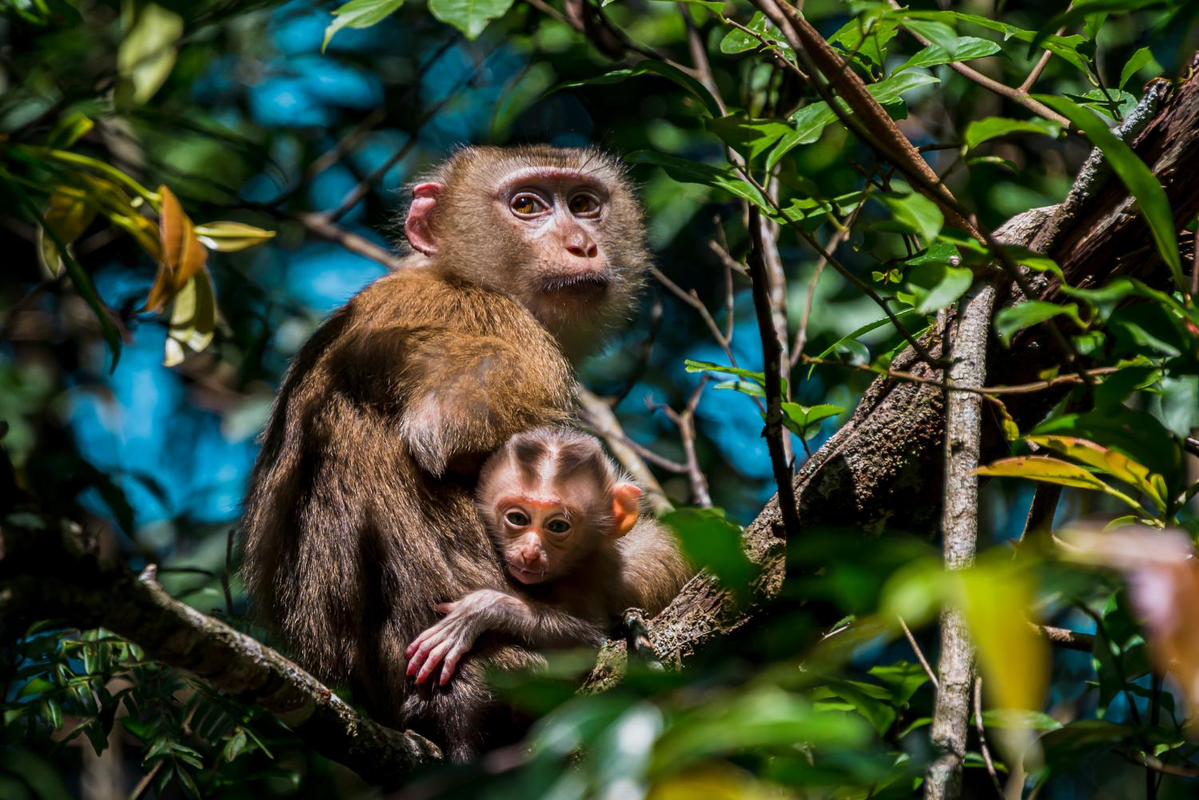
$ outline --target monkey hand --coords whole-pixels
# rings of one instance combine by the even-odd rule
[[[421,633],[406,649],[405,656],[408,660],[406,675],[416,675],[416,684],[425,683],[440,662],[442,666],[439,684],[444,685],[450,680],[460,659],[470,650],[479,635],[494,626],[497,610],[516,599],[500,591],[484,589],[472,592],[458,601],[436,605],[434,610],[447,616]]]

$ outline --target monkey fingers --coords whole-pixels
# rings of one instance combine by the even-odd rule
[[[416,684],[424,683],[439,665],[443,665],[439,682],[442,686],[450,680],[461,657],[470,650],[478,634],[475,626],[461,615],[452,614],[419,635],[405,652],[409,660],[406,672],[409,676],[416,675]]]

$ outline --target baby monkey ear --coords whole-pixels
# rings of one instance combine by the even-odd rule
[[[612,490],[613,502],[614,527],[611,534],[611,538],[619,538],[629,533],[639,518],[639,508],[642,491],[639,487],[632,483],[622,482],[615,485]]]
[[[426,255],[434,255],[438,248],[432,229],[432,218],[444,186],[439,183],[427,182],[414,186],[413,191],[413,199],[408,211],[405,227],[406,238],[414,249]]]

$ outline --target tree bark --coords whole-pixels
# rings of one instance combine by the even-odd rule
[[[946,411],[941,388],[881,376],[867,390],[850,420],[803,466],[793,481],[802,527],[857,527],[868,533],[888,528],[931,533],[937,523],[944,472],[941,460]],[[1097,288],[1122,275],[1162,286],[1170,277],[1157,255],[1144,219],[1135,209],[1133,200],[1118,178],[1110,180],[1056,237],[1057,244],[1050,252],[1071,286]],[[1179,230],[1199,213],[1199,116],[1199,78],[1191,77],[1166,98],[1157,115],[1131,143],[1135,152],[1152,170],[1167,192]],[[652,646],[665,663],[677,662],[711,639],[750,621],[758,605],[736,610],[712,578],[702,574],[687,585],[673,603],[650,623]],[[1031,327],[1017,335],[1008,349],[991,342],[987,372],[992,386],[1034,382],[1040,372],[1062,361],[1062,355]],[[763,568],[755,596],[760,603],[777,593],[783,574],[783,547],[776,537],[781,524],[776,496],[745,530],[746,553]],[[1022,431],[1039,421],[1062,396],[1058,391],[1006,396],[1005,404]],[[1012,219],[999,232],[1007,243],[1027,245],[1058,207],[1031,210]],[[917,360],[909,347],[895,359],[894,368],[939,381],[942,373]],[[1044,274],[1029,275],[1039,300],[1061,301],[1057,280]],[[984,439],[984,460],[1007,445],[993,424]],[[935,329],[926,334],[926,345],[935,358],[941,355],[944,330]],[[1022,300],[1014,286],[1002,289],[999,304]],[[620,657],[608,651],[607,673]]]
[[[316,752],[351,768],[372,784],[395,785],[417,765],[441,758],[438,747],[412,731],[400,732],[363,717],[329,689],[280,654],[223,623],[169,597],[148,571],[139,578],[120,563],[107,563],[96,554],[97,549],[75,523],[31,514],[11,515],[0,530],[0,618],[5,636],[20,636],[29,621],[58,617],[79,628],[103,627],[141,646],[150,658],[172,666],[245,703],[256,704],[275,714]]]

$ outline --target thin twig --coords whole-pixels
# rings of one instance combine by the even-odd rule
[[[984,387],[953,385],[934,379],[923,377],[907,371],[886,369],[864,364],[855,364],[824,359],[805,355],[800,358],[805,364],[833,366],[891,377],[897,379],[939,387],[952,392],[965,392],[992,398],[1003,395],[1030,394],[1065,385],[1077,385],[1082,383],[1082,378],[1076,373],[1059,375],[1051,379],[1025,384]],[[1108,375],[1118,371],[1121,367],[1102,367],[1083,371],[1089,377]]]
[[[403,263],[403,259],[385,248],[359,235],[341,228],[324,215],[311,212],[292,212],[275,209],[268,209],[278,216],[295,220],[310,232],[321,238],[336,242],[352,252],[377,262],[391,269],[399,268]]]
[[[992,758],[986,738],[984,724],[982,718],[982,706],[981,702],[982,676],[976,676],[974,686],[974,696],[973,701],[975,722],[979,741],[980,749],[987,771],[991,778],[995,789],[999,797],[1004,800],[1005,795]]]
[[[806,344],[808,328],[813,307],[814,297],[819,279],[825,266],[830,262],[822,255],[818,260],[812,277],[809,283],[804,311],[790,356],[790,362],[792,369],[798,361]],[[826,253],[832,254],[848,238],[865,203],[866,197],[864,192],[862,198],[843,226],[834,231],[825,246]]]
[[[910,629],[903,618],[899,616],[898,620],[901,627],[919,662],[927,674],[934,689],[939,688],[939,683],[935,673]]]
[[[1057,122],[1067,129],[1070,125],[1069,121],[1046,106],[1028,95],[1028,89],[1040,74],[1036,69],[1020,88],[1014,88],[995,80],[960,61],[949,62],[948,66],[961,75],[993,92],[1020,104],[1042,117]],[[903,24],[904,29],[925,47],[932,45],[932,41]],[[902,8],[898,0],[889,0],[891,7],[898,10]],[[1041,57],[1046,62],[1051,54],[1047,49]],[[1039,64],[1040,68],[1045,68]]]
[[[395,165],[405,158],[418,143],[420,130],[448,104],[459,97],[461,90],[474,81],[495,48],[494,47],[475,62],[473,68],[451,86],[446,94],[422,113],[416,122],[406,142],[386,160],[360,181],[343,199],[336,209],[320,214],[327,222],[335,222],[347,213],[370,191],[374,184],[381,180]]]
[[[697,435],[694,423],[695,411],[705,388],[710,379],[710,375],[704,373],[681,413],[668,406],[649,403],[651,409],[663,411],[678,429],[686,460],[685,471],[690,483],[693,504],[707,508],[712,506],[707,480],[699,465],[695,444]]]
[[[831,265],[847,280],[876,303],[921,359],[926,363],[935,366],[936,362],[924,346],[916,340],[890,308],[888,302],[884,299],[870,286],[855,275],[818,242],[813,235],[795,222],[788,220],[787,225],[817,251],[821,258]],[[780,217],[784,216],[781,206],[769,195],[748,170],[740,169],[741,175],[755,186]]]
[[[157,762],[141,779],[131,792],[129,796],[128,800],[138,800],[148,787],[161,769],[166,759]]]
[[[1029,623],[1030,627],[1054,646],[1064,649],[1082,652],[1092,652],[1095,639],[1093,635],[1053,626],[1045,626]]]
[[[751,276],[753,300],[762,344],[767,405],[765,433],[773,471],[778,490],[778,501],[784,537],[789,539],[798,535],[800,528],[791,470],[786,458],[783,438],[789,434],[783,422],[780,362],[781,346],[771,315],[767,269],[764,260],[761,218],[758,208],[751,204],[749,212],[750,249],[747,264]]]
[[[604,440],[609,450],[617,460],[633,477],[641,487],[652,510],[658,515],[668,512],[673,508],[656,478],[645,462],[641,454],[632,447],[611,407],[602,399],[583,387],[579,387],[577,393],[586,420],[598,436]]]

